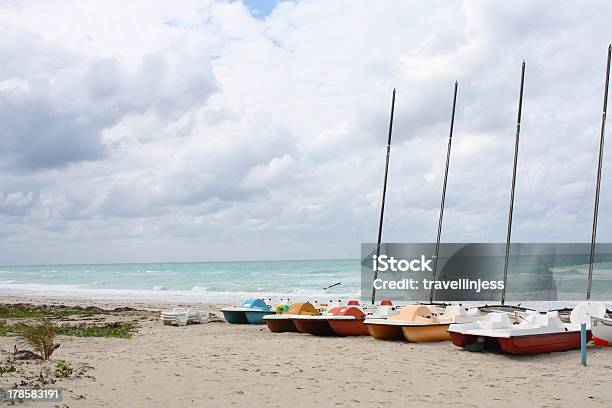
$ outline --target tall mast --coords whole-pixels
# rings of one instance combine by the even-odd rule
[[[595,197],[593,218],[589,265],[588,276],[588,285],[586,299],[590,300],[591,297],[593,266],[595,254],[595,250],[597,227],[598,213],[600,190],[604,143],[606,117],[610,70],[612,43],[608,48],[604,95],[602,117],[600,134],[599,155]]]
[[[454,87],[454,92],[451,118],[447,152],[445,168],[441,201],[438,226],[434,260],[433,269],[433,280],[435,284],[437,273],[437,267],[440,243],[444,209],[448,175],[450,159],[452,141],[454,125],[456,103],[458,86],[458,82],[456,80]],[[435,285],[432,285],[430,296],[430,303],[433,303],[435,291]]]
[[[388,172],[390,153],[392,132],[394,112],[395,97],[396,91],[394,87],[392,95],[392,101],[388,135],[388,142],[386,148],[386,158],[383,188],[382,193],[381,208],[378,232],[376,252],[376,258],[373,282],[377,279],[378,273],[378,258],[380,254],[380,250],[383,224],[385,200],[387,186]],[[373,284],[372,289],[371,303],[375,304],[375,296],[376,290]]]
[[[521,117],[524,85],[525,61],[522,64],[521,77],[520,90],[515,139],[514,156],[512,182],[508,221],[507,232],[507,236],[505,249],[504,276],[503,275],[504,286],[502,290],[501,303],[503,306],[505,303],[505,296],[507,283],[507,279],[509,259],[509,255],[511,235],[512,228],[513,210],[515,190],[518,155],[520,135]]]

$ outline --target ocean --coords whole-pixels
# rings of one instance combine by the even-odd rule
[[[360,263],[359,259],[341,260],[246,261],[224,262],[95,264],[67,265],[0,266],[0,295],[23,296],[38,296],[105,299],[120,299],[228,303],[238,302],[249,297],[281,299],[328,298],[349,298],[360,297]],[[323,289],[338,282],[342,283],[328,290]]]
[[[326,301],[336,299],[361,298],[361,263],[359,259],[339,259],[334,260],[246,261],[222,262],[90,264],[62,265],[0,266],[0,296],[35,296],[98,299],[121,299],[190,302],[236,303],[250,297],[260,297],[277,301],[315,299]],[[575,301],[584,299],[588,268],[583,255],[574,261],[547,267],[555,285],[559,300]],[[607,301],[612,299],[612,259],[596,264],[593,287],[594,299]],[[529,288],[532,274],[510,267],[509,280],[509,299],[512,299],[513,287]]]

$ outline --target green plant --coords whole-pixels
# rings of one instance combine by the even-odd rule
[[[72,326],[61,326],[57,328],[57,334],[61,335],[81,337],[111,337],[128,339],[131,338],[131,333],[136,327],[135,323],[125,322],[116,322],[112,323],[107,323],[100,325],[87,325],[78,327]]]
[[[78,326],[63,325],[59,326],[55,326],[55,335],[59,335],[81,337],[109,337],[130,339],[133,331],[138,327],[135,323],[127,322],[114,322],[116,323],[93,324],[89,324]],[[21,332],[22,324],[9,324],[0,320],[0,336],[20,336]]]
[[[12,336],[16,334],[16,329],[15,325],[11,325],[3,321],[0,321],[0,336]]]
[[[41,318],[39,324],[19,324],[19,335],[23,341],[24,341],[34,349],[44,360],[48,360],[52,354],[59,346],[59,344],[55,344],[54,341],[56,333],[56,327],[48,320],[44,318]]]
[[[23,306],[15,305],[17,306],[4,306],[0,307],[0,318],[31,318],[54,317],[63,317],[75,315],[90,316],[96,314],[92,312],[79,309],[68,308],[60,310],[43,311],[30,308]]]
[[[69,377],[72,373],[73,371],[71,367],[66,363],[60,362],[55,367],[55,376],[58,378],[65,378]]]
[[[0,366],[0,377],[5,373],[12,373],[16,372],[16,368],[12,364],[9,366]]]

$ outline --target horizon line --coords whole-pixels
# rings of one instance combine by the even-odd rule
[[[217,263],[260,262],[295,262],[318,261],[330,261],[353,260],[359,260],[360,256],[353,258],[314,258],[308,259],[304,258],[298,259],[251,259],[229,260],[215,260],[193,261],[168,261],[154,262],[150,261],[142,262],[102,262],[84,263],[80,262],[72,263],[46,263],[24,264],[0,264],[0,267],[15,267],[38,266],[70,266],[93,265],[119,265],[142,264],[185,264],[208,263]]]

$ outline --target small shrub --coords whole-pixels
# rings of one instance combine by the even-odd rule
[[[72,374],[73,370],[68,364],[60,362],[55,367],[55,376],[58,378],[67,378]]]
[[[24,341],[34,349],[44,360],[48,360],[52,354],[59,346],[59,344],[55,344],[54,341],[56,333],[56,328],[50,321],[44,318],[40,318],[40,323],[28,325],[29,324],[19,324],[19,335],[23,341]]]

